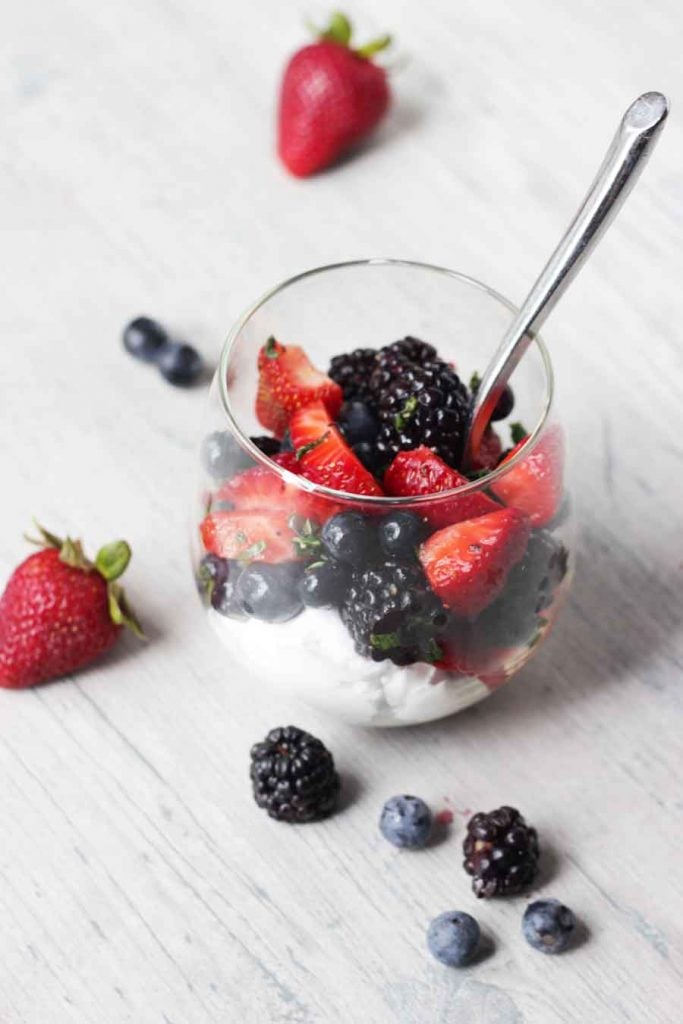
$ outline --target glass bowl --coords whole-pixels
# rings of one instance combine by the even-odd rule
[[[315,483],[284,465],[275,464],[251,439],[267,433],[255,415],[259,351],[272,336],[285,345],[300,345],[316,367],[325,372],[333,356],[363,347],[378,348],[409,335],[430,342],[465,382],[485,368],[515,309],[493,290],[458,272],[407,261],[374,259],[327,266],[299,275],[271,290],[241,317],[228,336],[212,388],[201,444],[201,474],[193,511],[192,550],[195,573],[210,625],[225,647],[226,678],[242,667],[266,685],[300,698],[346,720],[368,726],[399,726],[444,717],[475,703],[511,678],[530,660],[551,629],[571,582],[573,550],[569,499],[564,485],[564,437],[552,410],[553,375],[546,347],[537,338],[513,376],[515,403],[511,417],[493,425],[505,449],[512,448],[510,420],[524,424],[526,439],[495,469],[453,490],[411,497],[358,496]],[[333,606],[311,607],[300,604],[302,580],[331,555],[321,540],[321,529],[332,516],[353,511],[362,516],[368,539],[362,564],[343,565]],[[460,556],[464,542],[474,553],[496,544],[497,531],[511,528],[514,534],[502,563],[493,558],[481,593],[470,602],[466,567],[442,603],[422,572],[431,560]],[[423,545],[406,559],[389,557],[379,541],[381,523],[400,510],[420,519]],[[371,619],[378,601],[386,615],[380,622]]]

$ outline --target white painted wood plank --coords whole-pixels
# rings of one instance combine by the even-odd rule
[[[0,906],[0,1020],[5,1024],[205,1024],[215,1021],[561,1024],[578,1021],[670,1023],[680,1017],[681,958],[682,570],[681,236],[683,139],[675,105],[682,86],[680,5],[603,2],[377,3],[357,20],[368,33],[390,27],[410,60],[394,77],[398,105],[373,146],[343,168],[305,183],[289,180],[272,157],[272,99],[284,54],[302,39],[300,5],[263,0],[240,6],[214,0],[94,4],[29,0],[7,11],[0,44],[1,218],[5,248],[0,364],[3,492],[0,564],[5,576],[21,554],[19,537],[33,514],[55,528],[82,529],[91,544],[126,535],[136,550],[128,584],[153,639],[142,651],[132,642],[78,679],[29,693],[0,695]],[[556,636],[514,685],[453,720],[391,734],[354,730],[268,694],[234,674],[195,605],[185,552],[185,519],[204,395],[174,392],[121,356],[117,335],[124,321],[141,310],[162,317],[216,358],[230,322],[261,290],[297,270],[346,257],[386,253],[446,264],[477,276],[520,299],[586,188],[624,104],[647,87],[667,90],[675,100],[671,122],[638,190],[547,328],[558,373],[560,407],[573,443],[580,565],[573,596]],[[464,973],[443,971],[422,949],[428,918],[452,905],[473,909],[459,855],[466,809],[519,803],[552,848],[542,890],[563,897],[587,923],[590,941],[558,961],[534,955],[519,937],[520,902],[474,907],[496,945],[493,955]],[[289,719],[309,727],[329,742],[349,783],[349,807],[323,827],[279,829],[253,807],[246,780],[249,745],[272,725]],[[416,856],[397,855],[378,837],[375,822],[383,798],[404,788],[459,809],[451,838]]]

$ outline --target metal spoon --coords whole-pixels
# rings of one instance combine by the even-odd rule
[[[504,336],[484,374],[476,394],[466,449],[466,465],[476,453],[495,406],[508,380],[536,334],[616,215],[637,180],[658,138],[668,113],[668,100],[660,92],[646,92],[628,108],[592,185],[577,213]]]

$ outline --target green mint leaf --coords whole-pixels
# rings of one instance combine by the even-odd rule
[[[239,555],[238,562],[243,566],[247,566],[266,550],[266,540],[261,539],[248,547]]]
[[[481,382],[481,377],[476,370],[472,375],[470,380],[469,387],[472,392],[476,393],[480,386]]]
[[[374,649],[382,651],[388,651],[400,645],[400,637],[397,631],[383,634],[371,634],[370,639],[370,644]]]
[[[513,445],[517,445],[528,436],[528,433],[524,426],[519,422],[514,422],[510,424],[510,432]]]
[[[318,438],[298,448],[295,453],[295,458],[300,461],[304,456],[322,444],[330,435],[330,431],[328,430]]]
[[[415,396],[411,396],[406,401],[402,409],[394,418],[394,422],[396,430],[401,430],[409,419],[413,416],[418,404],[418,400]]]
[[[264,350],[266,357],[270,359],[275,359],[279,357],[277,342],[274,336],[270,336],[267,341]]]

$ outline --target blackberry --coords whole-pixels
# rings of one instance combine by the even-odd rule
[[[349,353],[343,354],[333,357],[327,374],[342,388],[345,400],[366,402],[371,399],[371,392],[369,386],[370,377],[375,365],[377,350],[369,348],[359,348]]]
[[[471,410],[471,398],[468,390],[453,368],[436,356],[433,346],[413,338],[407,338],[381,349],[369,383],[380,424],[376,447],[386,467],[398,452],[424,445],[435,450],[446,463],[458,469],[462,461],[465,436]]]
[[[555,540],[550,533],[544,530],[534,530],[531,534],[524,558],[510,571],[504,592],[475,620],[474,630],[487,643],[502,646],[511,646],[529,641],[538,627],[543,625],[543,616],[552,603],[557,588],[566,575],[568,566],[568,553],[566,548]]]
[[[469,821],[463,846],[465,871],[473,877],[472,888],[477,897],[491,897],[495,895],[511,895],[519,893],[532,882],[536,874],[539,850],[536,830],[527,824],[519,811],[511,807],[504,806],[489,813],[478,812]]]
[[[403,565],[393,561],[386,561],[374,567],[358,568],[353,572],[347,593],[340,609],[341,618],[352,637],[358,653],[378,662],[387,659],[398,665],[406,665],[421,661],[433,662],[439,660],[442,653],[437,638],[448,622],[448,614],[439,600],[430,589],[419,565]]]
[[[265,808],[270,816],[278,820],[293,823],[311,822],[327,816],[334,809],[341,784],[331,754],[320,740],[294,726],[271,729],[263,741],[252,746],[250,775],[252,782],[254,798],[259,807]]]

